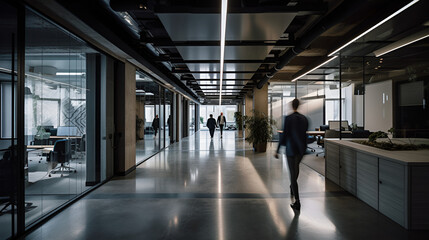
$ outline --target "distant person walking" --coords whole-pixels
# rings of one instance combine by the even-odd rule
[[[155,133],[154,138],[155,138],[157,134],[157,132],[159,128],[159,118],[157,114],[153,120],[152,125],[152,126],[154,130],[154,135]]]
[[[219,126],[221,134],[221,139],[223,135],[223,128],[226,123],[226,119],[224,115],[223,116],[223,112],[221,112],[217,119],[217,125]]]
[[[211,138],[213,138],[216,126],[216,121],[213,117],[213,114],[210,114],[210,118],[207,121],[206,125],[209,129]]]
[[[285,117],[284,121],[284,125],[283,132],[279,141],[279,145],[283,145],[286,146],[286,155],[290,174],[291,190],[291,195],[295,197],[295,202],[290,205],[293,209],[299,211],[301,206],[298,189],[297,181],[299,173],[299,165],[306,151],[307,145],[307,136],[306,132],[308,128],[308,121],[306,117],[298,112],[297,110],[299,106],[299,100],[295,98],[292,102],[293,113]],[[275,157],[278,158],[279,149],[278,147]]]

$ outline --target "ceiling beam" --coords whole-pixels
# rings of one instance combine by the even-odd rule
[[[217,81],[217,82],[221,80],[219,79],[192,79],[192,81],[197,81],[195,82],[204,81]],[[223,82],[228,81],[251,81],[251,79],[223,79]]]
[[[219,88],[220,87],[212,84],[197,84],[199,85],[194,85],[197,86],[204,87],[208,86],[217,87]],[[242,87],[246,86],[247,85],[239,84],[236,84],[232,85],[223,85],[223,87],[227,86]]]
[[[322,2],[315,3],[309,4],[305,2],[301,3],[299,2],[294,6],[288,6],[287,4],[269,5],[255,4],[241,7],[241,1],[239,5],[229,4],[228,9],[228,14],[235,13],[296,13],[299,15],[318,15],[326,13],[328,8],[326,3]],[[181,13],[218,14],[220,13],[220,8],[217,4],[213,6],[208,5],[202,6],[195,6],[195,4],[180,4],[172,5],[174,4],[167,5],[157,4],[154,8],[154,13]],[[121,10],[116,9],[111,0],[111,7],[117,11]],[[120,0],[117,0],[113,2],[117,2]],[[138,8],[134,10],[139,10]]]
[[[198,73],[205,73],[209,74],[216,73],[221,73],[218,71],[198,71],[180,70],[173,70],[170,72],[175,73],[180,73],[178,74],[187,73],[191,74]],[[242,74],[249,73],[267,73],[270,71],[266,70],[257,70],[255,71],[226,71],[222,72],[225,74],[232,73],[238,73]]]
[[[242,96],[236,95],[222,95],[222,99],[238,99],[242,98]],[[205,95],[204,97],[207,99],[218,99],[219,97],[219,95]]]
[[[178,46],[219,46],[220,44],[219,40],[215,41],[176,41],[174,42],[169,39],[144,39],[140,44],[153,43],[154,47],[165,48],[175,48]],[[287,40],[278,40],[280,41],[275,40],[253,41],[230,41],[225,41],[225,46],[265,46],[288,47],[295,47],[295,41]]]
[[[219,60],[186,60],[178,59],[162,58],[158,58],[154,61],[161,62],[181,63],[219,63]],[[273,63],[273,64],[277,63],[277,59],[273,58],[267,58],[263,60],[257,59],[259,60],[249,60],[245,59],[237,60],[225,60],[224,63],[261,63],[259,64],[266,63]]]

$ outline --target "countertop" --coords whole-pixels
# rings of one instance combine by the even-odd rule
[[[360,140],[368,140],[366,139],[341,139],[343,140],[335,139],[325,139],[327,142],[336,144],[356,149],[363,152],[380,157],[384,159],[388,159],[393,160],[402,164],[408,165],[423,164],[429,164],[429,150],[415,150],[395,151],[385,150],[361,144],[353,142],[351,141]],[[410,139],[415,144],[429,144],[429,139]],[[403,138],[401,139],[392,139],[393,142],[398,143],[409,143],[409,138]]]

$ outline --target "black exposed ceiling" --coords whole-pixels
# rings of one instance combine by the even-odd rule
[[[330,52],[411,1],[366,0],[358,1],[326,0],[294,0],[290,1],[270,0],[229,0],[228,17],[227,33],[224,84],[223,89],[233,91],[223,92],[224,103],[239,101],[255,87],[260,80],[269,79],[273,81],[289,81],[299,74],[321,63]],[[78,5],[85,4],[100,23],[91,25],[97,30],[97,25],[109,28],[116,36],[104,35],[108,38],[119,38],[126,47],[134,50],[157,71],[163,73],[165,80],[185,89],[194,97],[204,99],[204,103],[217,104],[218,94],[213,96],[219,89],[219,58],[217,52],[219,44],[219,30],[216,25],[220,14],[220,1],[176,0],[145,1],[137,0],[101,0],[93,3],[59,0],[62,4],[73,10],[78,15],[81,10]],[[384,33],[383,37],[368,37],[366,44],[373,47],[386,45],[393,41],[394,37],[405,33],[427,18],[424,11],[428,1],[420,1],[414,8],[418,20],[401,22],[388,34]],[[361,47],[359,53],[353,50],[355,44],[348,51],[365,56],[370,52]],[[342,8],[346,10],[341,18],[336,12]],[[124,13],[131,19],[131,25],[124,20]],[[289,54],[288,60],[284,62],[285,54]],[[281,19],[290,20],[286,25]],[[228,34],[228,28],[235,30]],[[103,29],[98,29],[103,35]],[[283,61],[286,65],[278,64]],[[329,24],[323,24],[329,20]]]

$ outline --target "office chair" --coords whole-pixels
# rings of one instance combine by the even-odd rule
[[[316,140],[317,139],[313,136],[307,135],[307,144],[309,144],[314,143]],[[311,151],[311,152],[315,152],[315,149],[311,147],[310,147],[307,145],[307,149]]]
[[[323,148],[324,148],[324,140],[327,138],[339,138],[340,136],[340,132],[335,130],[331,130],[327,129],[326,131],[325,129],[325,133],[324,137],[322,137],[320,136],[317,140],[317,144]],[[323,154],[326,152],[322,151],[324,152],[317,153],[316,156],[320,156],[318,155]]]
[[[0,204],[5,204],[3,208],[0,211],[0,215],[3,214],[4,210],[8,207],[13,204],[14,200],[13,201],[14,189],[15,185],[13,182],[14,177],[13,176],[13,169],[12,162],[10,158],[10,151],[6,151],[3,155],[3,157],[0,161]]]
[[[13,204],[16,207],[17,204],[15,196],[17,191],[16,184],[14,181],[14,168],[13,163],[11,158],[12,156],[13,151],[17,157],[16,148],[14,152],[10,146],[9,149],[5,151],[0,161],[0,205],[3,204],[5,205],[0,209],[0,216],[5,213],[9,213],[12,211],[6,209]],[[33,203],[25,202],[25,208],[31,207]]]
[[[52,163],[58,163],[61,165],[49,171],[48,176],[51,177],[51,173],[61,172],[61,177],[63,176],[62,172],[77,172],[76,169],[69,166],[65,166],[65,164],[70,162],[71,155],[70,146],[70,141],[67,139],[62,139],[64,140],[60,140],[56,141],[53,150],[50,154],[50,159]]]

